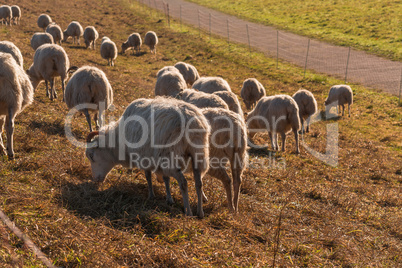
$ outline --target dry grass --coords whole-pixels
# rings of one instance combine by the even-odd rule
[[[286,153],[255,150],[250,152],[251,165],[245,172],[238,215],[232,216],[226,208],[225,194],[220,182],[208,177],[204,179],[205,191],[210,201],[203,206],[207,216],[202,220],[184,216],[182,212],[182,199],[176,183],[172,185],[172,194],[176,202],[173,206],[166,205],[163,184],[155,183],[156,200],[148,202],[145,177],[141,171],[115,168],[99,188],[89,181],[91,169],[82,149],[72,146],[64,136],[64,118],[68,111],[61,99],[51,102],[46,98],[43,83],[35,92],[35,102],[17,117],[15,136],[16,159],[8,162],[4,156],[0,160],[0,202],[2,210],[28,235],[57,266],[72,267],[129,267],[148,266],[173,267],[196,266],[271,266],[277,244],[276,265],[286,267],[292,266],[395,267],[402,265],[400,253],[402,249],[401,216],[402,151],[401,130],[402,113],[396,98],[354,85],[355,101],[351,116],[312,125],[312,133],[305,136],[307,144],[321,152],[325,152],[327,123],[337,123],[339,128],[339,162],[337,167],[328,166],[312,156],[301,146],[301,155],[293,155],[294,139],[289,137]],[[161,16],[149,15],[149,10],[124,1],[36,1],[21,0],[12,3],[20,5],[23,15],[22,26],[1,29],[1,39],[13,41],[22,50],[26,69],[32,62],[33,52],[29,45],[29,38],[37,30],[36,19],[40,13],[47,12],[64,28],[73,20],[79,20],[83,26],[94,25],[102,36],[107,35],[120,46],[130,33],[137,31],[143,36],[146,31],[153,30],[161,37],[158,54],[154,57],[145,46],[140,56],[118,55],[115,68],[107,67],[99,52],[76,47],[69,43],[63,45],[73,65],[93,64],[105,71],[114,89],[116,110],[108,114],[118,117],[132,100],[142,97],[152,97],[156,71],[166,65],[171,65],[178,61],[187,61],[196,66],[202,75],[220,75],[228,80],[235,93],[239,93],[243,79],[255,76],[266,88],[270,94],[281,93],[291,94],[302,86],[312,91],[321,105],[331,85],[341,82],[319,74],[309,73],[304,80],[302,70],[283,63],[277,71],[275,62],[257,53],[250,56],[245,47],[232,45],[230,53],[222,49],[226,41],[218,39],[198,38],[198,32],[187,28],[183,34],[174,23],[171,30],[166,28]],[[41,265],[8,230],[1,226],[0,262],[12,267],[22,263],[27,267],[36,267]],[[83,140],[88,130],[83,115],[77,117],[73,124],[74,132],[78,139]],[[190,199],[194,210],[196,205],[194,186],[190,180]],[[267,135],[259,135],[256,140],[260,144],[267,142]],[[281,228],[277,230],[278,219],[281,211]]]

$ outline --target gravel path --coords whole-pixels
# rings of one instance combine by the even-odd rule
[[[249,22],[199,5],[180,0],[141,0],[139,1],[151,7],[164,11],[166,10],[166,2],[169,6],[169,12],[170,16],[174,17],[194,26],[229,39],[232,42],[236,42],[248,44],[250,39],[250,46],[263,52],[274,58],[278,56],[279,58],[303,67],[307,66],[307,69],[312,69],[318,72],[329,74],[349,82],[353,82],[360,83],[368,87],[376,88],[397,96],[400,90],[402,77],[402,62],[394,61],[371,55],[367,53],[346,47],[337,46],[314,40],[309,40],[308,38],[287,32],[281,31],[271,27]]]

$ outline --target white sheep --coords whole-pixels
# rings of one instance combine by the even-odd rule
[[[282,151],[285,151],[286,133],[292,130],[295,137],[296,149],[296,153],[299,154],[299,147],[298,132],[300,129],[299,109],[294,99],[287,95],[274,95],[276,96],[264,97],[259,100],[254,110],[249,113],[246,120],[249,131],[249,138],[252,139],[257,132],[262,132],[267,130],[270,138],[273,150],[279,150],[277,134],[281,134],[282,140]]]
[[[49,24],[46,29],[46,32],[52,35],[53,39],[53,41],[56,45],[58,42],[60,46],[61,45],[63,38],[64,40],[64,35],[62,30],[60,26],[53,22]]]
[[[19,7],[20,6],[14,5],[12,7],[11,5],[12,15],[12,19],[14,22],[14,23],[18,25],[20,21],[21,15],[21,11]]]
[[[40,46],[44,44],[54,44],[53,36],[51,34],[47,33],[38,32],[33,35],[30,42],[31,42],[31,47],[35,50]]]
[[[64,38],[63,40],[65,43],[70,36],[73,38],[73,44],[75,44],[77,42],[78,45],[80,45],[80,36],[83,36],[83,28],[80,24],[80,23],[76,21],[72,21],[68,26],[66,30],[63,32]]]
[[[177,94],[175,97],[176,99],[180,99],[188,103],[190,103],[198,107],[199,108],[222,108],[228,110],[229,110],[228,106],[219,96],[202,92],[194,90],[195,89],[185,89]]]
[[[244,121],[244,114],[237,96],[233,92],[227,91],[217,91],[212,94],[212,95],[216,95],[220,97],[228,106],[229,110],[230,110],[238,114]]]
[[[200,78],[196,80],[192,86],[192,88],[208,93],[212,93],[218,91],[231,91],[231,89],[227,81],[220,77],[200,77]]]
[[[0,52],[0,127],[0,153],[7,153],[9,160],[14,158],[13,142],[14,124],[15,116],[21,112],[26,106],[32,103],[33,99],[33,88],[29,79],[29,78],[23,69],[14,59],[9,53],[4,53]],[[6,129],[7,143],[7,152],[4,146],[2,138],[2,134],[4,125]]]
[[[0,20],[2,20],[2,25],[4,21],[6,24],[11,26],[12,14],[12,10],[10,6],[6,5],[2,5],[1,7],[0,5]]]
[[[173,66],[176,67],[178,69],[183,76],[186,82],[189,86],[192,86],[195,81],[200,78],[199,74],[197,70],[193,65],[183,62],[178,62]]]
[[[117,57],[118,52],[116,44],[107,37],[106,36],[102,38],[101,46],[100,47],[100,51],[102,58],[108,60],[108,66],[114,66],[115,64],[115,60]]]
[[[172,66],[164,66],[164,67],[160,69],[157,73],[156,77],[158,78],[166,72],[178,72],[180,73],[178,69],[176,67]],[[184,77],[183,78],[184,80]]]
[[[87,66],[83,66],[76,71],[71,77],[68,82],[64,94],[64,98],[69,110],[81,104],[95,104],[97,105],[96,109],[85,108],[83,111],[85,115],[91,132],[92,132],[91,119],[88,111],[95,111],[94,120],[98,129],[103,126],[103,119],[102,115],[105,109],[108,109],[113,102],[113,90],[104,72],[96,67]]]
[[[38,18],[37,23],[38,27],[43,29],[44,30],[46,29],[48,25],[52,22],[52,20],[50,16],[46,14],[41,14]]]
[[[150,47],[151,53],[157,54],[156,53],[156,46],[158,43],[158,38],[155,32],[151,31],[148,31],[145,36],[144,40],[144,44]]]
[[[154,99],[138,99],[132,102],[127,108],[120,119],[114,124],[104,127],[98,132],[92,132],[87,136],[88,145],[86,151],[86,156],[90,160],[93,180],[97,182],[103,181],[114,166],[119,164],[126,167],[136,167],[144,170],[148,185],[149,199],[154,197],[151,175],[153,171],[157,176],[174,177],[178,182],[183,198],[185,214],[192,215],[189,202],[187,181],[183,174],[192,169],[198,198],[197,214],[201,219],[204,215],[202,204],[202,178],[209,168],[209,139],[210,127],[205,117],[198,108],[182,101],[171,98],[156,98]]]
[[[96,41],[99,37],[99,35],[97,31],[94,26],[87,26],[84,31],[84,33],[83,35],[86,47],[87,48],[91,46],[92,43],[92,48],[95,49],[95,45]]]
[[[338,115],[339,111],[338,106],[342,106],[342,116],[344,116],[344,108],[345,110],[344,104],[348,104],[348,113],[350,118],[350,107],[353,103],[353,92],[350,86],[346,85],[334,85],[336,86],[332,86],[329,92],[328,97],[325,101],[326,110],[329,111],[329,110],[332,106],[336,106],[337,112]]]
[[[132,49],[132,52],[134,56],[134,50],[135,50],[137,55],[139,55],[142,42],[141,35],[140,37],[139,33],[132,33],[124,43],[122,43],[122,54],[124,54],[127,49]]]
[[[0,52],[8,53],[11,54],[18,64],[23,68],[23,57],[20,50],[19,49],[14,43],[7,41],[0,41]]]
[[[65,82],[68,77],[69,59],[65,51],[61,46],[54,44],[44,44],[35,50],[34,61],[31,66],[27,71],[27,72],[31,79],[34,90],[35,90],[41,81],[45,80],[46,88],[46,96],[49,96],[51,100],[58,97],[54,87],[54,79],[56,76],[60,76],[62,85],[63,99],[64,102],[64,96]],[[50,81],[50,95],[48,88],[48,81]]]
[[[253,78],[247,78],[243,83],[243,85],[240,94],[248,110],[252,109],[258,101],[260,99],[265,96],[266,96],[266,92],[264,87],[263,86],[257,79]]]
[[[157,78],[157,81],[155,85],[155,96],[175,96],[180,92],[187,88],[187,87],[186,83],[182,75],[177,71],[168,71],[166,72],[165,72]]]
[[[304,133],[304,123],[305,119],[307,121],[306,132],[309,132],[310,120],[313,115],[317,112],[317,104],[316,99],[315,99],[313,94],[309,91],[304,89],[300,89],[292,96],[298,105],[299,111],[299,116],[301,121],[302,129],[302,133]]]

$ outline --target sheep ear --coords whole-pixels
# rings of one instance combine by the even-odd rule
[[[99,135],[99,131],[92,131],[94,132],[90,132],[87,137],[86,139],[87,143],[90,143],[94,137]]]
[[[71,66],[68,70],[67,72],[71,74],[72,73],[73,73],[78,70],[78,66]]]

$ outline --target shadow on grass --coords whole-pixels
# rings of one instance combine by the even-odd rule
[[[53,135],[64,136],[64,122],[63,122],[60,120],[58,120],[53,122],[35,121],[36,120],[32,121],[31,122],[28,127],[31,129],[39,129],[49,135]]]

